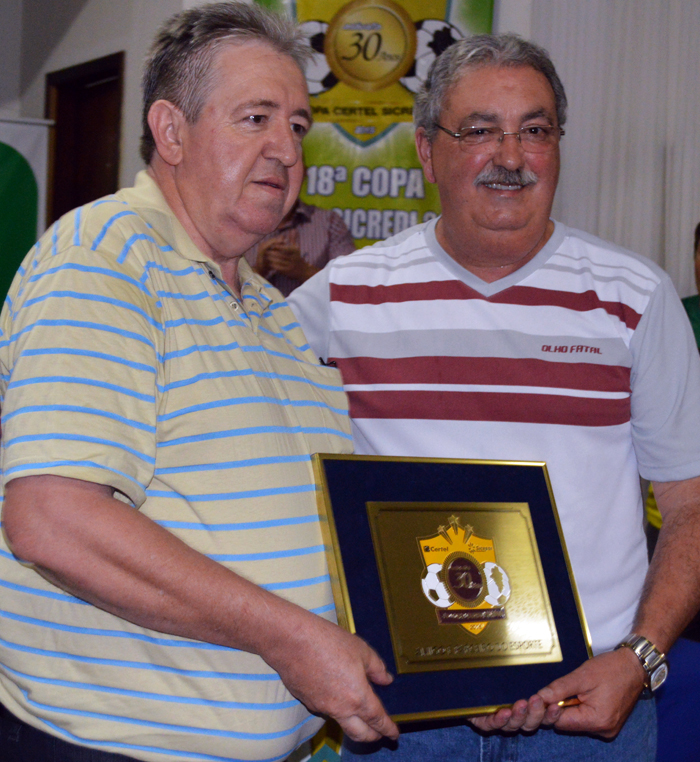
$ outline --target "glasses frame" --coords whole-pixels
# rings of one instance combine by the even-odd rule
[[[450,136],[458,140],[461,147],[465,150],[477,153],[479,149],[493,145],[494,149],[502,144],[505,137],[511,135],[516,137],[523,150],[528,153],[547,153],[553,150],[565,134],[565,130],[560,127],[552,127],[553,130],[558,130],[559,134],[559,140],[555,143],[551,144],[543,143],[545,150],[541,151],[536,150],[532,151],[531,147],[527,147],[522,141],[522,131],[536,125],[530,125],[522,127],[517,131],[513,132],[506,132],[500,128],[488,128],[500,130],[501,134],[500,138],[496,141],[488,141],[485,143],[471,146],[460,141],[464,132],[454,132],[444,127],[437,122],[433,122],[434,126],[438,128]],[[474,128],[468,126],[465,130],[470,129]]]

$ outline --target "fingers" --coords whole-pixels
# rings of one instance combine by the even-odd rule
[[[374,730],[365,723],[360,717],[354,715],[347,718],[336,718],[345,736],[356,742],[369,743],[378,740],[382,736],[379,732]]]
[[[285,246],[285,239],[282,237],[274,237],[270,239],[259,244],[258,249],[258,253],[266,253],[277,248]]]
[[[369,691],[365,696],[361,707],[355,710],[355,714],[345,718],[336,718],[346,734],[355,741],[368,742],[374,741],[384,736],[395,740],[399,735],[398,727],[391,719],[376,695],[368,685]],[[383,663],[373,650],[367,646],[373,661],[377,663],[373,667],[373,671],[367,670],[367,675],[372,681],[388,685],[394,678],[387,672]]]
[[[502,709],[492,715],[473,718],[470,722],[482,731],[531,732],[543,725],[552,725],[560,730],[592,733],[609,739],[618,734],[637,699],[643,680],[636,656],[615,651],[600,655],[585,662],[572,672],[550,683],[527,701],[519,700],[511,707]],[[576,696],[576,704],[563,707],[559,703]]]
[[[301,256],[299,250],[286,246],[281,246],[266,252],[266,258],[272,267],[290,266],[298,260]]]
[[[557,703],[546,705],[545,714],[542,723],[543,725],[548,726],[555,725],[560,719],[564,708]]]
[[[390,718],[380,701],[375,694],[372,694],[369,708],[364,714],[362,718],[377,736],[385,736],[394,740],[399,737],[399,731],[397,726]]]
[[[372,693],[363,704],[354,714],[347,716],[334,715],[334,717],[348,737],[355,741],[366,743],[377,740],[383,736],[396,740],[400,734],[397,726],[391,719],[376,695]]]
[[[535,695],[527,702],[527,706],[525,710],[521,711],[522,723],[518,729],[528,732],[538,729],[542,723],[545,715],[546,705],[540,696]]]
[[[469,718],[469,722],[478,729],[484,732],[489,732],[495,730],[499,730],[509,721],[512,714],[511,707],[498,710],[494,715],[486,715]]]
[[[617,735],[635,704],[643,683],[643,671],[633,653],[627,654],[625,648],[594,657],[569,674],[555,681],[539,691],[539,695],[549,705],[545,720],[560,730],[594,733],[605,738],[611,738]],[[579,705],[558,710],[550,705],[575,695],[579,700]]]
[[[379,740],[382,736],[387,737],[393,740],[397,739],[399,735],[398,727],[391,720],[382,708],[381,715],[364,719],[360,716],[356,715],[343,719],[337,719],[343,731],[351,740],[363,743],[367,743]]]
[[[256,267],[257,271],[264,275],[270,274],[270,272],[286,267],[290,256],[297,250],[294,246],[290,246],[284,237],[274,237],[258,245],[258,251],[256,261]]]
[[[571,673],[554,681],[540,690],[538,694],[547,705],[555,705],[573,695],[581,688],[580,682],[571,676],[575,673]]]
[[[299,251],[297,248],[289,246],[283,243],[279,243],[267,249],[266,256],[280,258],[287,258],[294,255]]]
[[[352,723],[353,732],[360,732],[363,736],[362,738],[351,736],[353,740],[366,742],[378,740],[382,735],[395,740],[399,736],[399,729],[389,716],[375,693],[371,690],[365,702],[366,706],[352,718]],[[360,641],[366,650],[365,657],[365,670],[368,679],[375,684],[384,685],[390,684],[394,678],[387,670],[383,661],[373,649],[363,641]]]
[[[521,730],[527,732],[535,731],[542,723],[545,717],[546,706],[540,695],[536,695],[527,700],[522,699],[517,701],[509,708],[504,708],[492,715],[471,718],[471,723],[481,730],[487,732],[495,730],[506,732],[515,732]]]

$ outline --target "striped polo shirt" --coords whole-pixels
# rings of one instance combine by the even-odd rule
[[[334,612],[316,505],[311,453],[351,450],[347,405],[337,371],[319,365],[294,317],[278,293],[240,261],[241,299],[237,299],[222,279],[220,269],[195,247],[148,174],[140,173],[136,186],[78,209],[61,218],[30,251],[14,281],[1,316],[2,482],[29,475],[53,474],[112,486],[123,499],[192,547],[261,586],[330,620]],[[277,674],[253,654],[150,631],[113,616],[54,587],[12,556],[4,540],[0,541],[0,701],[24,721],[67,740],[145,760],[281,760],[322,725],[286,689]]]
[[[368,454],[546,461],[577,583],[597,653],[611,648],[629,632],[644,581],[647,562],[638,474],[659,481],[680,480],[700,475],[700,364],[688,322],[668,276],[650,261],[557,222],[553,235],[537,255],[517,271],[489,285],[461,266],[438,244],[434,220],[333,262],[288,297],[316,355],[337,361],[349,397],[356,451]]]

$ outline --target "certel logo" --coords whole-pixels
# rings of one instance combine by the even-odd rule
[[[447,552],[448,548],[446,547],[437,547],[426,545],[423,548],[425,552]]]

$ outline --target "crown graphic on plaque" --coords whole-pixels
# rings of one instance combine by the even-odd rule
[[[511,593],[509,579],[505,570],[496,563],[494,540],[476,535],[475,530],[470,524],[463,525],[458,517],[453,515],[449,517],[447,525],[438,526],[436,534],[416,538],[424,565],[421,584],[425,598],[434,606],[439,625],[459,625],[475,636],[481,633],[490,621],[506,618],[506,605]]]

